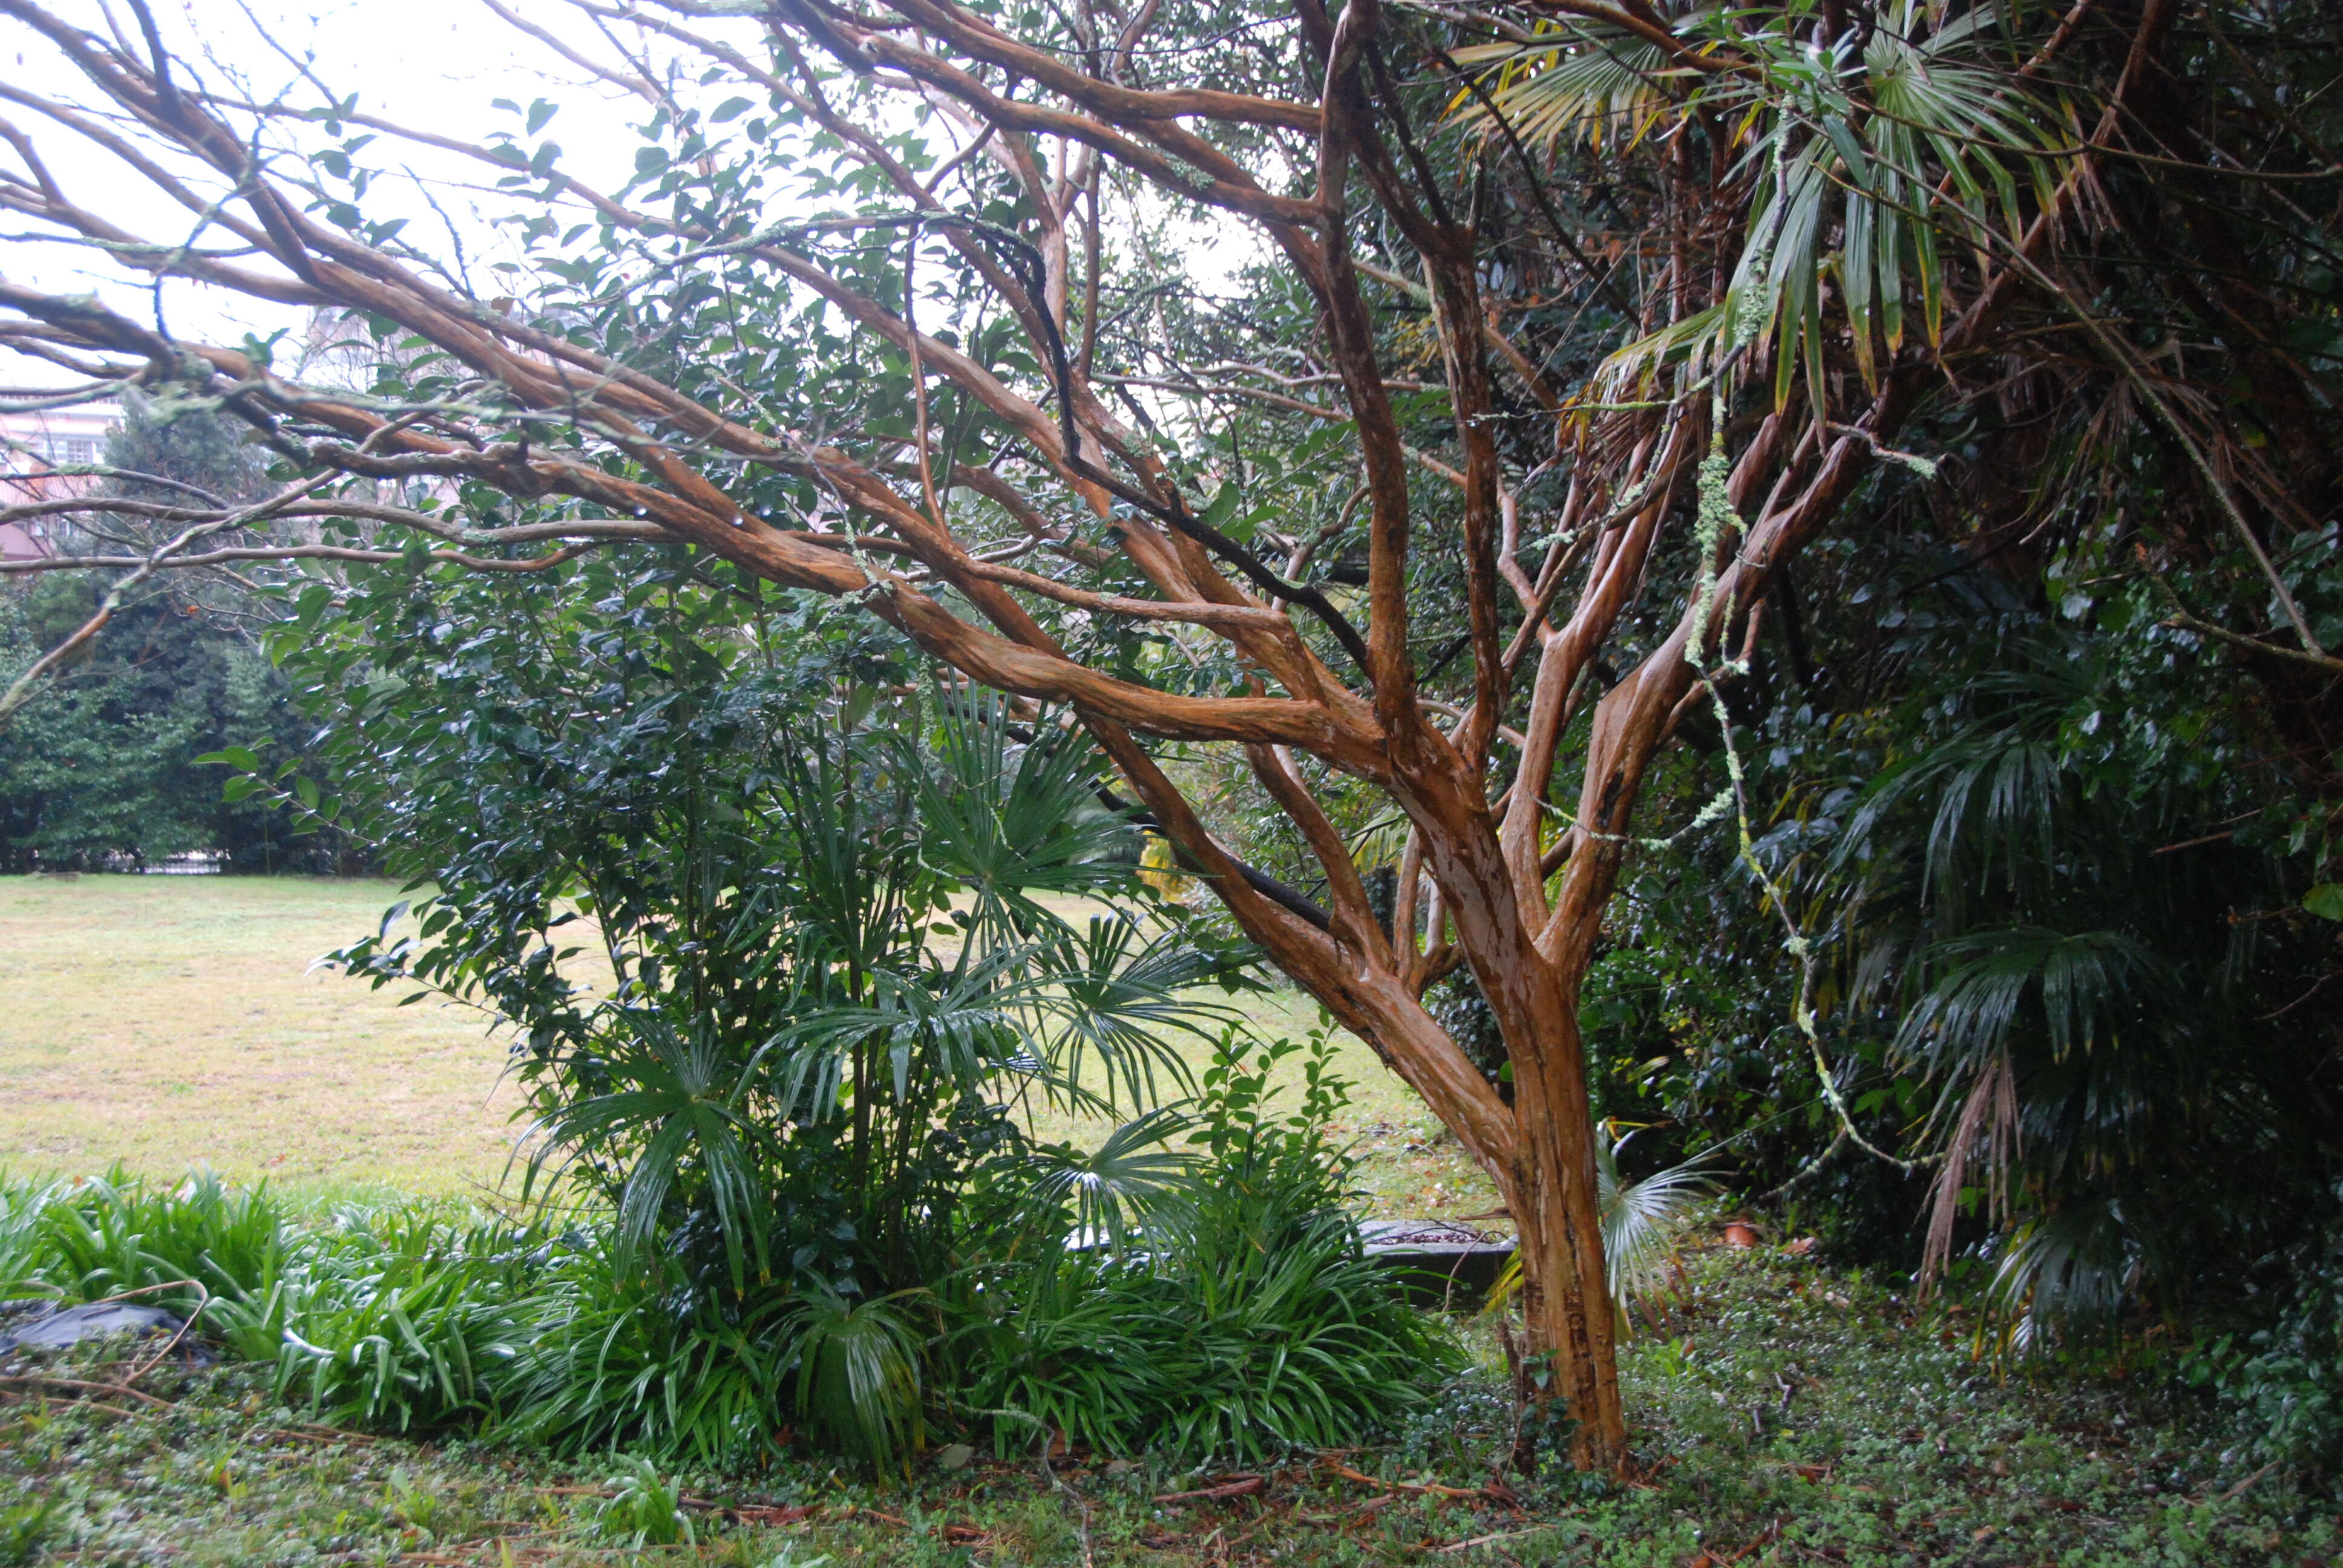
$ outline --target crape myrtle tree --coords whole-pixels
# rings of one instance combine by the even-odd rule
[[[366,322],[383,351],[370,387],[300,384],[261,342],[198,344],[170,336],[166,315],[0,283],[0,337],[105,387],[133,379],[217,401],[282,457],[281,487],[247,508],[154,502],[152,548],[36,568],[279,571],[297,618],[324,617],[347,570],[543,572],[593,549],[683,548],[721,572],[859,604],[959,677],[1078,716],[1154,828],[1276,965],[1373,1045],[1491,1172],[1521,1233],[1531,1384],[1565,1401],[1574,1460],[1599,1468],[1624,1462],[1577,993],[1635,835],[1638,787],[1679,730],[1717,726],[1792,560],[1878,471],[1916,409],[2015,356],[2049,352],[2128,377],[2271,580],[2219,634],[2332,671],[2265,548],[2287,528],[2215,401],[2170,398],[2152,356],[2060,275],[2061,246],[2102,221],[2110,168],[2206,158],[2147,129],[2137,106],[2167,87],[2180,0],[2088,0],[2066,12],[1904,0],[1711,5],[1570,0],[1487,7],[918,0],[590,0],[490,15],[638,103],[643,138],[630,177],[600,189],[569,174],[537,104],[479,140],[404,122],[302,62],[281,91],[245,83],[130,4],[136,25],[0,0],[24,46],[71,67],[38,90],[18,75],[0,205],[143,280],[178,277]],[[509,201],[508,256],[485,268],[385,210],[377,173],[426,145]],[[1198,756],[1237,758],[1315,862],[1306,891],[1243,862],[1182,785]],[[170,232],[124,229],[40,151],[63,136],[186,213]],[[1463,970],[1479,986],[1512,1069],[1503,1092],[1425,1010],[1425,988]],[[1389,897],[1372,894],[1353,854],[1362,791],[1404,832]],[[1218,298],[1200,288],[1180,247],[1202,233],[1252,262]],[[1624,617],[1659,606],[1660,635],[1623,641]],[[304,518],[317,537],[290,546],[259,528]]]

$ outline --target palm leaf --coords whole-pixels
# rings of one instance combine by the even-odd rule
[[[1452,105],[1453,116],[1484,135],[1495,133],[1495,117],[1502,115],[1524,144],[1541,146],[1579,142],[1596,147],[1634,142],[1670,105],[1661,83],[1669,66],[1660,45],[1598,24],[1571,24],[1541,29],[1554,34],[1553,43],[1482,45],[1458,50],[1454,58],[1466,69],[1481,68],[1483,94],[1460,93]]]
[[[903,1467],[924,1441],[918,1337],[898,1306],[904,1294],[852,1303],[825,1282],[809,1287],[790,1324],[798,1362],[797,1397],[800,1411],[836,1442],[864,1458],[880,1471]]]
[[[1633,1183],[1623,1183],[1616,1158],[1633,1132],[1614,1141],[1596,1141],[1597,1197],[1604,1250],[1604,1272],[1614,1306],[1617,1331],[1623,1338],[1631,1331],[1627,1307],[1634,1297],[1656,1288],[1663,1277],[1662,1264],[1692,1223],[1696,1206],[1717,1191],[1716,1180],[1705,1168],[1714,1151],[1654,1172]],[[1523,1264],[1518,1251],[1491,1287],[1483,1311],[1501,1312],[1523,1282]]]
[[[1119,1252],[1124,1248],[1134,1225],[1153,1216],[1175,1216],[1191,1206],[1199,1161],[1193,1153],[1171,1147],[1171,1141],[1194,1125],[1192,1117],[1171,1108],[1159,1108],[1118,1126],[1095,1150],[1085,1151],[1068,1146],[1044,1146],[1029,1151],[1018,1164],[1023,1182],[1021,1202],[1032,1222],[1048,1214],[1059,1215],[1073,1236],[1104,1240]]]
[[[648,1009],[617,1008],[607,1010],[597,1068],[611,1088],[561,1103],[531,1124],[523,1191],[528,1195],[553,1159],[607,1158],[624,1167],[615,1240],[638,1258],[651,1250],[669,1191],[688,1167],[703,1181],[720,1221],[735,1285],[744,1283],[751,1256],[759,1272],[765,1268],[759,1152],[767,1133],[744,1110],[743,1101],[759,1073],[763,1050],[739,1063],[719,1039],[714,1020],[695,1020],[689,1032]]]
[[[1709,1158],[1704,1154],[1631,1182],[1622,1182],[1616,1155],[1628,1141],[1624,1137],[1615,1143],[1597,1141],[1598,1202],[1603,1224],[1606,1274],[1614,1299],[1623,1312],[1632,1297],[1650,1292],[1661,1282],[1663,1263],[1691,1222],[1694,1208],[1717,1190],[1714,1178],[1704,1169]]]
[[[1785,405],[1801,374],[1820,411],[1826,349],[1836,328],[1825,317],[1825,278],[1835,278],[1858,372],[1868,385],[1903,340],[1906,288],[1916,290],[1931,342],[1942,328],[1942,240],[1986,254],[2016,240],[2055,186],[2065,119],[2048,86],[2016,80],[1989,60],[2004,22],[1996,7],[1983,5],[1949,23],[1915,0],[1888,4],[1859,57],[1849,44],[1823,57],[1792,27],[1729,25],[1721,13],[1696,9],[1675,21],[1681,37],[1718,36],[1755,68],[1684,83],[1673,96],[1654,90],[1661,63],[1655,45],[1602,39],[1573,24],[1566,43],[1490,45],[1469,53],[1486,68],[1487,104],[1459,96],[1455,116],[1489,125],[1500,111],[1548,143],[1615,130],[1633,116],[1638,136],[1663,119],[1728,126],[1735,177],[1758,188],[1722,307],[1689,333],[1682,321],[1616,351],[1594,377],[1607,397],[1644,382],[1658,365],[1682,364],[1686,384],[1733,349],[1755,344],[1760,364],[1770,356],[1775,406]],[[1653,51],[1629,68],[1632,49]]]
[[[1103,761],[1081,730],[1058,726],[1045,713],[1034,723],[1031,742],[1013,743],[1005,700],[990,694],[941,699],[925,768],[913,757],[904,762],[918,776],[921,858],[930,867],[967,887],[975,896],[977,930],[997,925],[1011,940],[1021,940],[1062,922],[1031,895],[1098,893],[1131,883],[1138,858],[1138,832],[1122,815],[1105,808],[1097,795]]]

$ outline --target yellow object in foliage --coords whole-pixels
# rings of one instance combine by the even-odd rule
[[[1183,904],[1191,899],[1194,879],[1178,870],[1175,852],[1170,839],[1159,834],[1148,832],[1145,837],[1139,874],[1143,880],[1167,899]]]

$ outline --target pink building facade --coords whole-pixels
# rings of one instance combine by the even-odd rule
[[[82,493],[96,483],[96,476],[60,471],[103,461],[110,438],[122,421],[121,405],[110,400],[24,411],[10,408],[9,405],[37,400],[45,395],[43,388],[0,388],[0,508],[11,508],[29,501]],[[54,553],[52,525],[45,518],[0,522],[0,560],[36,558]]]

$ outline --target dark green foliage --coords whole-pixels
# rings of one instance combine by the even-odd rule
[[[374,1428],[433,1430],[492,1416],[508,1406],[510,1365],[533,1330],[535,1282],[524,1262],[528,1235],[499,1224],[450,1220],[424,1210],[377,1216],[353,1212],[290,1243],[296,1255],[265,1294],[250,1295],[223,1311],[215,1328],[239,1354],[274,1363],[279,1396],[306,1405],[313,1419]]]
[[[2255,1272],[2268,1281],[2278,1302],[2258,1314],[2263,1322],[2241,1333],[2223,1334],[2200,1349],[2184,1369],[2192,1382],[2216,1389],[2232,1407],[2242,1448],[2259,1461],[2278,1464],[2303,1477],[2323,1482],[2330,1495],[2343,1481],[2343,1237],[2331,1233],[2264,1261]]]
[[[1145,1123],[1143,1145],[1081,1158],[1141,1221],[1124,1248],[1068,1251],[1070,1223],[1097,1211],[1069,1184],[1049,1185],[1050,1151],[995,1165],[960,1244],[970,1260],[936,1292],[858,1300],[808,1274],[737,1295],[711,1292],[678,1251],[628,1249],[608,1221],[522,1227],[439,1205],[341,1209],[298,1220],[263,1191],[236,1192],[202,1175],[167,1191],[120,1179],[64,1186],[0,1185],[0,1251],[11,1290],[91,1301],[144,1285],[173,1286],[141,1297],[196,1317],[198,1333],[269,1372],[273,1394],[315,1421],[402,1432],[470,1428],[573,1456],[625,1450],[666,1464],[730,1470],[778,1459],[790,1430],[886,1471],[921,1449],[931,1410],[955,1423],[980,1419],[1006,1450],[1056,1431],[1104,1449],[1205,1460],[1352,1444],[1389,1428],[1461,1364],[1451,1331],[1407,1306],[1361,1254],[1341,1155],[1324,1141],[1343,1088],[1326,1075],[1323,1033],[1312,1039],[1303,1101],[1288,1116],[1272,1107],[1266,1076],[1292,1043],[1246,1053],[1232,1035],[1210,1072],[1194,1136],[1203,1162],[1194,1170],[1150,1151],[1178,1122]]]
[[[1511,1103],[1511,1067],[1496,1020],[1477,980],[1468,969],[1461,969],[1427,990],[1425,1000],[1426,1010],[1476,1067],[1495,1084]]]
[[[1921,551],[1808,632],[1840,649],[1834,710],[1813,699],[1752,714],[1733,738],[1748,768],[1758,857],[1817,956],[1812,995],[1825,1057],[1863,1136],[1889,1151],[1962,1161],[1905,1174],[1848,1146],[1810,1169],[1839,1131],[1791,1017],[1801,980],[1769,896],[1734,855],[1730,823],[1670,846],[1630,882],[1584,1009],[1606,1111],[1661,1124],[1648,1154],[1722,1146],[1756,1192],[1794,1176],[1789,1222],[1822,1233],[1840,1254],[1917,1270],[1936,1218],[1954,1285],[1981,1291],[2004,1350],[2083,1349],[2161,1322],[2214,1334],[2240,1321],[2273,1336],[2255,1375],[2241,1347],[2222,1364],[2249,1426],[2322,1432],[2318,1394],[2338,1364],[2303,1312],[2276,1322],[2278,1302],[2318,1300],[2318,1271],[2285,1285],[2286,1260],[2315,1257],[2336,1225],[2337,1013],[2318,1004],[2335,963],[2335,929],[2302,905],[2333,855],[2270,767],[2274,737],[2219,662],[2118,591],[2095,610],[2079,595],[2055,615],[1977,568],[1952,572]],[[1666,782],[1660,816],[1702,799],[1719,770],[1686,764]],[[2328,604],[2336,588],[2306,581],[2306,604]]]
[[[2101,1347],[2149,1329],[2213,1335],[2241,1320],[2272,1334],[2273,1386],[2326,1376],[2279,1303],[2318,1299],[2343,1159],[2341,896],[2343,714],[2331,668],[2269,651],[2343,638],[2343,542],[2333,216],[2209,166],[2326,167],[2339,124],[2331,100],[2284,123],[2240,110],[2325,89],[2338,64],[2325,8],[2287,3],[2263,9],[2188,8],[2146,119],[2163,147],[2192,146],[2198,168],[2126,163],[2108,189],[2110,224],[2061,240],[2069,297],[2041,318],[2047,332],[2092,317],[2176,348],[2162,394],[2226,409],[2226,433],[2187,436],[2114,366],[2041,362],[2011,380],[1929,394],[1904,437],[1936,468],[1878,474],[1769,596],[1753,668],[1722,692],[1729,724],[1700,718],[1644,805],[1644,831],[1671,835],[1716,795],[1728,741],[1746,770],[1749,821],[1771,888],[1739,863],[1730,820],[1675,840],[1631,877],[1585,1001],[1605,1110],[1664,1124],[1651,1148],[1727,1146],[1755,1194],[1796,1178],[1785,1202],[1845,1255],[1919,1269],[1934,1232],[1955,1286],[1979,1290],[2004,1350]],[[1801,987],[1775,898],[1818,959],[1811,991],[1823,1052],[1865,1140],[1929,1166],[1904,1173],[1845,1144],[1819,1169],[1808,1166],[1842,1131],[1792,1020]],[[2191,441],[2235,466],[2217,496]]]
[[[287,869],[306,864],[272,813],[221,801],[217,773],[194,765],[196,758],[226,744],[292,734],[281,682],[249,642],[207,610],[158,593],[119,612],[89,658],[70,668],[15,720],[0,753],[0,869],[87,869],[116,859],[149,863],[188,851],[221,849],[237,869]],[[11,677],[95,612],[103,587],[85,577],[61,575],[0,588],[0,670]]]
[[[895,1467],[920,1446],[924,1406],[919,1367],[924,1348],[911,1319],[888,1299],[852,1302],[820,1282],[762,1290],[745,1301],[719,1303],[694,1289],[689,1270],[671,1258],[631,1267],[604,1232],[570,1233],[549,1251],[538,1291],[528,1304],[528,1333],[507,1385],[505,1435],[571,1455],[625,1450],[699,1468],[736,1468],[771,1461],[795,1425],[826,1447],[881,1469]]]
[[[0,1257],[12,1258],[11,1291],[40,1291],[75,1302],[194,1278],[204,1286],[149,1291],[136,1298],[195,1318],[195,1332],[240,1359],[268,1368],[274,1394],[317,1422],[402,1432],[486,1427],[567,1453],[631,1448],[703,1466],[734,1465],[771,1457],[780,1426],[796,1412],[850,1423],[867,1408],[914,1425],[883,1433],[890,1453],[917,1437],[918,1382],[911,1373],[910,1406],[863,1397],[870,1368],[900,1371],[918,1349],[885,1302],[850,1308],[834,1294],[770,1292],[757,1308],[727,1315],[713,1309],[676,1259],[628,1263],[606,1223],[548,1229],[518,1226],[442,1204],[341,1208],[298,1219],[262,1190],[236,1192],[201,1173],[169,1190],[117,1178],[70,1185],[0,1184]]]
[[[2316,1328],[2322,1250],[2335,1231],[2338,1133],[2336,928],[2320,918],[2311,893],[2335,873],[2332,803],[2311,809],[2299,791],[2323,763],[2285,745],[2271,713],[2215,651],[2158,621],[2152,586],[2093,584],[2046,606],[1988,564],[1894,536],[1822,553],[1804,567],[1806,640],[1833,661],[1812,685],[1762,659],[1736,709],[1732,739],[1747,771],[1756,854],[1818,958],[1811,997],[1825,1058],[1862,1134],[1879,1149],[1925,1158],[1961,1146],[1965,1169],[1946,1186],[1940,1163],[1905,1173],[1844,1143],[1816,1165],[1840,1131],[1792,1019],[1801,980],[1775,906],[1735,853],[1731,819],[1651,852],[1628,880],[1584,1002],[1600,1110],[1654,1128],[1638,1138],[1638,1165],[1718,1149],[1746,1200],[1797,1178],[1781,1201],[1788,1233],[1819,1233],[1837,1256],[1919,1271],[1936,1213],[1949,1219],[1947,1282],[1992,1312],[1994,1349],[2102,1354],[2147,1331],[2233,1336],[2220,1362],[2242,1432],[2280,1432],[2297,1455],[2323,1453],[2334,1430],[2321,1407],[2343,1362]],[[1648,805],[1652,830],[1673,831],[1722,784],[1721,735],[1704,735],[1671,761]],[[2338,584],[2310,572],[2300,578],[2306,607],[2336,605]]]
[[[797,1367],[796,1403],[830,1446],[868,1462],[875,1469],[900,1468],[925,1446],[924,1404],[920,1371],[922,1337],[900,1297],[853,1302],[826,1284],[818,1283],[803,1292],[788,1323],[791,1353]]]
[[[266,493],[266,453],[248,440],[248,429],[239,421],[202,407],[159,403],[134,391],[126,400],[124,423],[106,440],[105,466],[115,472],[103,481],[102,494],[163,502],[187,497],[186,486],[231,504],[252,502]],[[141,475],[175,482],[176,486],[145,482]]]
[[[988,1315],[962,1341],[969,1408],[982,1413],[1001,1452],[1020,1452],[1060,1430],[1102,1452],[1260,1462],[1302,1449],[1353,1447],[1415,1409],[1460,1358],[1446,1329],[1402,1302],[1384,1274],[1361,1256],[1354,1227],[1332,1215],[1269,1248],[1215,1231],[1139,1260],[1076,1260],[1019,1272],[990,1285],[974,1309]]]

